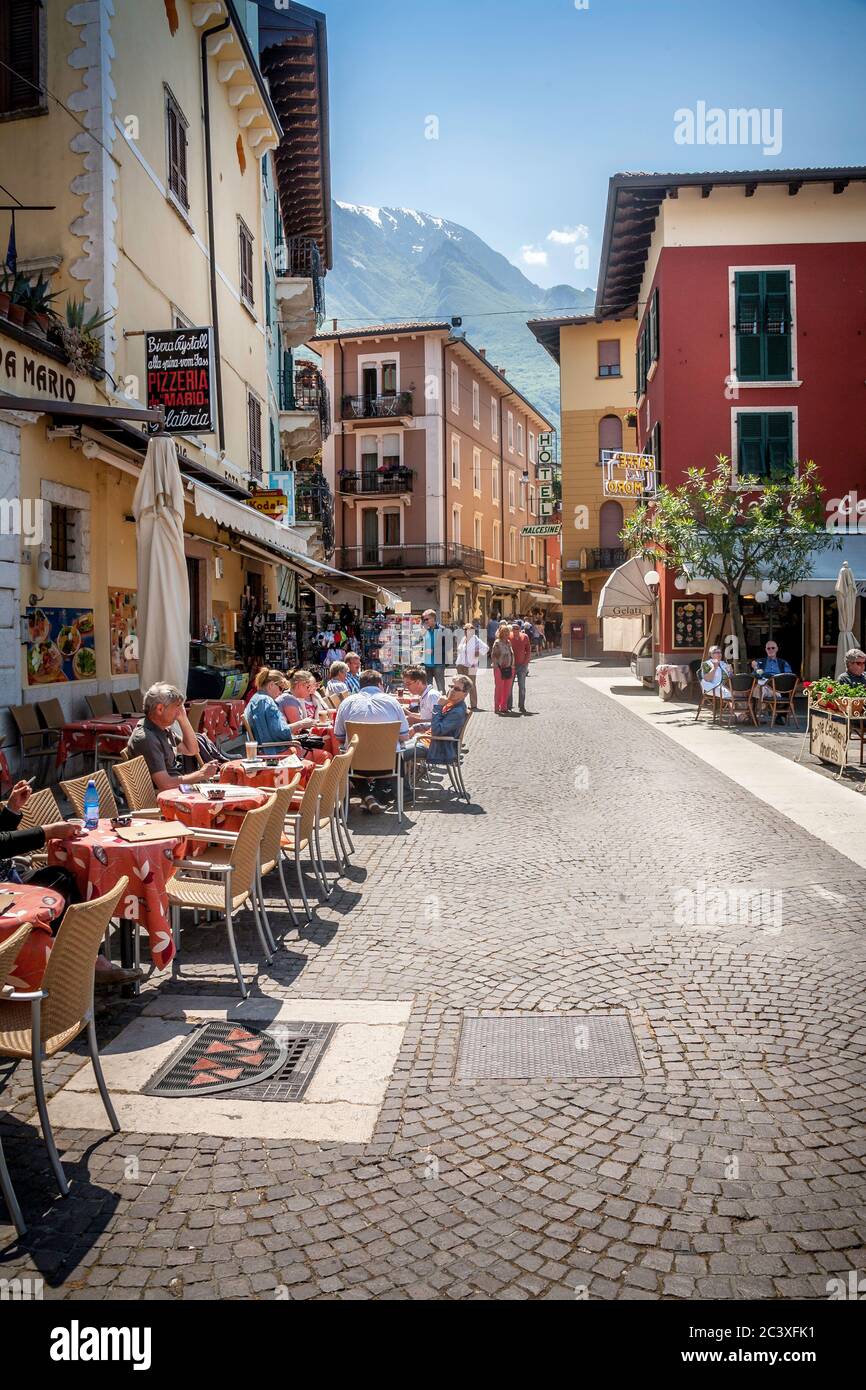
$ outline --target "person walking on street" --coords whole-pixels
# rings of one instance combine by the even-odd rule
[[[424,647],[423,664],[426,669],[429,683],[436,686],[442,693],[446,691],[445,674],[445,645],[446,631],[439,623],[435,611],[431,609],[421,614],[424,627]]]
[[[526,679],[531,657],[531,641],[525,626],[521,625],[519,629],[512,631],[511,639],[511,645],[514,655],[514,668],[518,694],[519,714],[526,715]],[[508,697],[508,710],[512,710],[513,685]]]
[[[491,651],[491,663],[494,672],[495,694],[495,711],[498,716],[506,714],[514,678],[514,654],[511,642],[511,628],[503,623],[500,627]]]
[[[487,624],[487,641],[488,649],[492,648],[492,646],[496,639],[499,627],[503,619],[492,616]]]
[[[464,626],[463,635],[458,645],[456,655],[456,669],[459,674],[468,678],[469,684],[469,696],[472,712],[478,709],[477,698],[476,678],[481,657],[488,654],[489,647],[477,634],[473,623],[467,622]]]

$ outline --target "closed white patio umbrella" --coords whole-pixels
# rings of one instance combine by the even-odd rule
[[[856,646],[856,641],[853,631],[857,593],[855,580],[846,560],[842,565],[835,586],[837,602],[839,629],[835,674],[838,678],[847,669],[845,655],[847,651]]]
[[[141,689],[146,690],[157,681],[166,681],[186,693],[189,662],[189,588],[183,537],[184,495],[174,439],[166,435],[151,437],[133,501],[137,538],[139,669]]]

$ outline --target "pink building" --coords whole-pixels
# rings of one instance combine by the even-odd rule
[[[324,375],[334,406],[335,429],[323,449],[323,467],[335,499],[335,564],[342,570],[377,579],[411,603],[414,612],[433,607],[454,622],[559,608],[559,592],[550,585],[544,539],[521,535],[524,528],[541,522],[537,472],[538,437],[554,427],[507,379],[502,371],[445,321],[419,321],[321,333],[311,344],[322,354]]]

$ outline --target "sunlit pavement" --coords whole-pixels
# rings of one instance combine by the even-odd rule
[[[272,968],[257,975],[251,993],[275,1000],[410,1001],[411,1013],[371,1142],[350,1144],[232,1138],[57,1128],[73,1196],[57,1199],[35,1125],[29,1079],[19,1072],[3,1092],[6,1157],[32,1231],[20,1247],[1,1223],[2,1275],[42,1275],[48,1298],[246,1298],[777,1298],[826,1297],[828,1278],[866,1266],[863,1207],[863,1019],[866,871],[611,696],[580,679],[577,668],[551,655],[532,665],[526,719],[493,716],[491,680],[484,675],[465,773],[473,805],[459,808],[443,793],[426,791],[404,824],[353,814],[357,852],[353,868],[308,930],[290,933]],[[484,1011],[627,1015],[639,1049],[642,1075],[621,1079],[455,1082],[455,1063],[463,1018]],[[233,994],[223,938],[190,933],[181,982],[162,984],[158,996]],[[104,1044],[157,997],[152,987],[101,1029]],[[52,1066],[54,1093],[85,1063],[75,1052]],[[242,934],[250,980],[256,961],[251,932]]]

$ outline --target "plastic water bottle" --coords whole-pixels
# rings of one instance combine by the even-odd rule
[[[99,797],[95,782],[92,777],[88,782],[84,796],[84,822],[86,830],[93,830],[98,827],[99,819]]]

